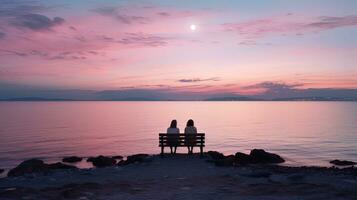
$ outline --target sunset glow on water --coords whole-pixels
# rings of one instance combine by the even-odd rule
[[[41,158],[51,161],[58,161],[64,156],[75,155],[79,156],[110,155],[128,155],[138,153],[158,154],[160,150],[158,146],[158,132],[165,132],[172,119],[177,119],[179,127],[182,133],[187,120],[192,117],[199,132],[206,133],[206,145],[205,150],[215,150],[230,154],[240,151],[248,153],[252,148],[262,148],[279,154],[286,158],[290,165],[320,165],[329,166],[328,161],[334,159],[354,159],[357,155],[357,104],[353,102],[1,102],[0,107],[0,159],[1,167],[9,168],[28,158]],[[187,153],[187,148],[179,148],[179,152]]]

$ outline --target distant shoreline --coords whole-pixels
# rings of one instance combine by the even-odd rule
[[[0,102],[92,102],[144,102],[357,102],[357,99],[345,100],[341,100],[335,99],[331,100],[315,99],[317,100],[311,99],[275,99],[269,100],[265,99],[247,100],[129,100],[125,99],[119,100],[115,100],[105,99],[101,100],[89,99],[87,100],[83,99],[79,100],[75,99],[0,99]]]

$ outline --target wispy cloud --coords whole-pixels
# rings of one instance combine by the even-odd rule
[[[0,39],[1,39],[5,38],[6,34],[2,32],[0,32]]]
[[[64,19],[60,17],[55,17],[52,19],[44,15],[38,13],[51,10],[51,8],[37,4],[36,2],[28,1],[13,1],[3,0],[0,5],[0,20],[4,23],[20,28],[25,28],[36,31],[43,30],[48,30],[53,27],[60,24],[64,23]]]
[[[108,7],[101,7],[93,9],[94,12],[104,16],[108,16],[113,18],[122,23],[127,24],[131,24],[135,23],[144,24],[148,23],[150,20],[148,17],[138,16],[139,15],[122,14],[125,12],[119,8],[121,7],[110,6],[106,6]]]
[[[53,27],[57,25],[61,25],[65,21],[63,18],[59,17],[55,17],[52,19],[44,15],[31,13],[32,14],[27,14],[14,17],[16,18],[11,19],[10,24],[20,28],[27,28],[33,30],[48,30]]]
[[[144,33],[138,32],[140,33],[127,33],[118,40],[118,43],[124,44],[124,45],[143,46],[157,47],[158,46],[165,46],[170,38],[158,36],[156,35]]]
[[[266,81],[264,82],[263,82],[255,84],[242,87],[244,89],[263,89],[271,91],[283,90],[290,89],[294,89],[298,87],[304,86],[304,84],[300,83],[290,84],[282,82],[276,82]]]
[[[215,81],[220,81],[220,78],[216,77],[211,77],[213,78],[207,78],[203,79],[199,78],[185,79],[181,79],[177,80],[177,82],[186,83],[193,83],[200,82]]]
[[[262,38],[271,35],[286,35],[290,34],[297,35],[302,35],[308,33],[324,31],[341,27],[352,26],[357,26],[357,16],[353,15],[340,17],[324,16],[306,19],[301,20],[296,18],[289,15],[289,16],[270,18],[266,18],[236,23],[229,23],[223,24],[224,30],[234,32],[245,39],[249,40]]]

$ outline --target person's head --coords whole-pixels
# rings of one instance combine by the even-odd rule
[[[191,119],[190,119],[187,121],[187,125],[185,126],[189,127],[194,126],[194,121]]]
[[[176,120],[172,120],[170,126],[170,128],[177,128],[177,121]]]

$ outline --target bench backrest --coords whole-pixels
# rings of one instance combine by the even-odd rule
[[[169,146],[173,144],[171,143],[175,143],[178,146],[186,146],[190,145],[197,146],[204,146],[205,142],[205,133],[189,134],[179,133],[181,134],[175,134],[159,133],[159,146]]]

